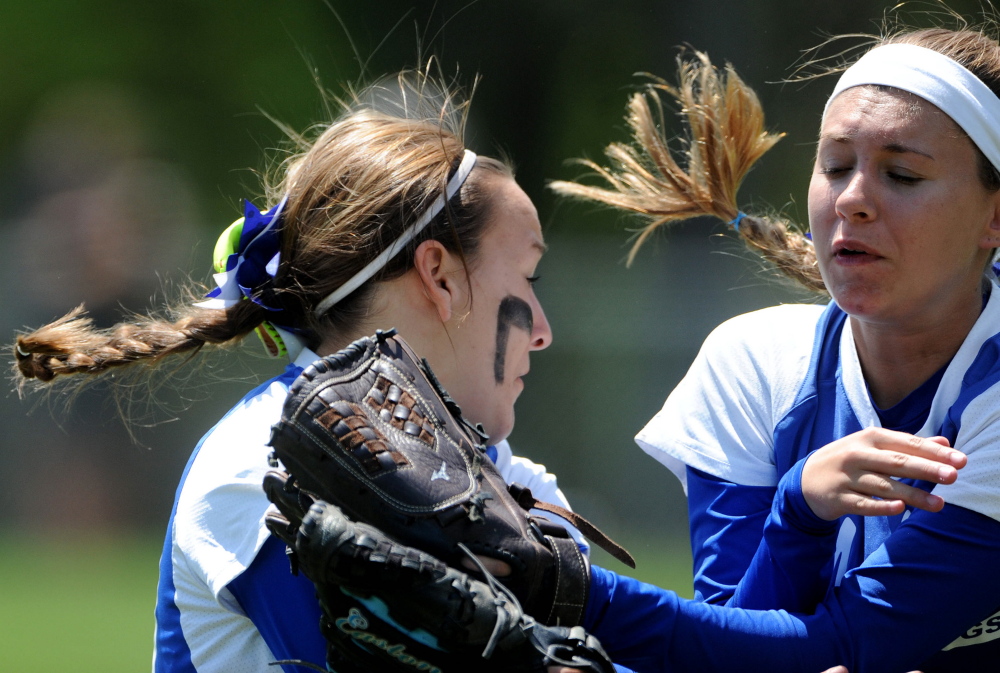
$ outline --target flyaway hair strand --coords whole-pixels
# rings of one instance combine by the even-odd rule
[[[554,181],[549,186],[561,195],[602,203],[642,215],[649,223],[638,233],[627,260],[630,265],[642,244],[662,225],[706,215],[730,222],[738,216],[737,191],[753,164],[784,136],[766,131],[763,111],[757,95],[728,64],[722,72],[714,67],[705,53],[695,51],[693,60],[678,59],[678,84],[674,86],[658,78],[630,99],[626,119],[632,135],[632,144],[613,142],[604,151],[609,163],[606,167],[589,160],[578,161],[603,179],[607,186],[586,185],[576,182]],[[747,216],[737,229],[748,245],[758,250],[783,273],[813,292],[824,292],[811,241],[779,219]],[[674,157],[664,130],[664,93],[678,105],[685,130],[680,164]]]

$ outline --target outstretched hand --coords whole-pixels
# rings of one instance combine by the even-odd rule
[[[889,516],[902,513],[906,505],[933,512],[941,511],[945,501],[939,496],[899,482],[891,477],[923,480],[938,484],[953,484],[967,461],[965,454],[952,448],[945,437],[924,438],[881,428],[868,428],[833,442],[816,451],[807,459],[802,472],[802,492],[812,511],[820,518],[831,521],[848,514],[868,516]]]

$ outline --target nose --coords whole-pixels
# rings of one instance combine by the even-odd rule
[[[532,305],[533,317],[530,350],[541,350],[550,346],[552,341],[553,336],[550,325],[543,309],[539,301],[535,298]]]
[[[875,219],[876,211],[872,191],[871,176],[865,171],[861,169],[856,169],[844,189],[837,195],[835,205],[838,216],[847,221],[866,222]]]

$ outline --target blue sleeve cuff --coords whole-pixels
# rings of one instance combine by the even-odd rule
[[[800,532],[816,536],[823,536],[833,534],[838,528],[838,520],[828,521],[818,516],[812,511],[805,498],[802,488],[802,473],[805,463],[811,454],[796,463],[782,478],[779,482],[776,496],[772,507],[771,520],[777,524],[790,526]]]

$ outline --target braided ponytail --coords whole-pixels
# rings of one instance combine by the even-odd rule
[[[627,118],[634,144],[612,143],[604,151],[611,165],[606,168],[586,159],[579,162],[595,172],[610,186],[600,187],[565,181],[553,181],[549,187],[561,195],[593,201],[641,214],[651,221],[638,235],[627,259],[630,264],[641,246],[659,226],[704,215],[716,217],[731,224],[749,247],[756,249],[786,276],[813,292],[825,293],[811,240],[781,218],[743,215],[737,206],[736,197],[739,186],[753,164],[783,136],[765,132],[763,111],[756,95],[728,65],[721,74],[704,53],[694,52],[695,60],[679,61],[677,87],[658,80],[630,99]],[[686,170],[674,159],[663,130],[663,92],[678,102],[688,133],[684,155]]]
[[[107,329],[96,329],[81,305],[51,323],[32,332],[18,335],[14,347],[16,370],[24,383],[31,378],[46,383],[57,377],[72,374],[100,374],[110,369],[143,361],[152,364],[172,355],[198,352],[205,344],[223,344],[237,340],[249,333],[265,319],[266,311],[252,302],[243,302],[226,311],[186,308],[175,321],[152,317],[140,316]]]

